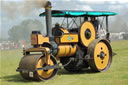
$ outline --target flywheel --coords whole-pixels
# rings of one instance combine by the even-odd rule
[[[57,69],[51,68],[53,69],[43,70],[44,69],[40,70],[36,70],[39,68],[43,68],[43,67],[56,65],[57,63],[55,58],[51,56],[49,60],[48,61],[49,64],[47,65],[45,62],[46,59],[45,56],[39,55],[28,55],[24,56],[21,60],[19,65],[19,69],[21,69],[20,73],[23,78],[29,80],[34,80],[43,81],[48,80],[52,78],[56,75],[57,71]]]
[[[85,21],[82,25],[79,31],[79,34],[81,42],[85,47],[89,47],[87,46],[96,38],[96,34],[95,29],[92,23],[87,21]]]
[[[104,71],[108,70],[112,62],[112,49],[108,41],[104,39],[99,40],[97,39],[96,39],[92,41],[88,48],[88,54],[90,57],[89,62],[88,60],[89,65],[93,71],[98,71],[96,72]]]

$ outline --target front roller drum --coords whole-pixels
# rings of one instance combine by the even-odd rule
[[[108,70],[109,69],[112,62],[112,49],[108,41],[104,39],[99,40],[97,39],[95,40],[93,40],[89,46],[88,49],[88,54],[90,57],[89,62],[88,60],[89,65],[93,71],[99,72]]]
[[[28,55],[24,56],[21,60],[19,65],[19,69],[21,69],[20,73],[23,78],[28,80],[32,80],[43,81],[48,80],[52,78],[56,75],[57,71],[57,69],[56,69],[52,68],[54,69],[44,70],[36,70],[39,68],[43,68],[43,67],[56,65],[57,63],[55,58],[51,56],[49,60],[48,61],[49,65],[48,66],[45,62],[46,58],[44,56],[38,55]]]

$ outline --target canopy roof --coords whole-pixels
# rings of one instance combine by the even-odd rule
[[[79,17],[92,16],[98,17],[101,16],[110,16],[117,15],[117,12],[113,12],[101,11],[85,11],[75,10],[77,11],[73,10],[52,10],[52,17]],[[44,12],[39,15],[40,16],[45,16],[46,13]]]

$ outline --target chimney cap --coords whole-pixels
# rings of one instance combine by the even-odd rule
[[[45,8],[52,8],[52,5],[50,1],[48,1],[45,6]]]

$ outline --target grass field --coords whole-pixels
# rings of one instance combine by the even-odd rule
[[[11,50],[1,51],[0,60],[1,60],[0,63],[1,66],[0,71],[0,85],[128,85],[128,40],[126,41],[113,41],[112,43],[113,51],[117,53],[117,55],[113,57],[113,61],[111,66],[109,70],[106,72],[96,73],[92,73],[89,70],[83,73],[71,74],[63,69],[59,70],[58,75],[51,80],[45,82],[41,82],[29,81],[25,80],[20,76],[18,72],[16,72],[16,67],[17,69],[20,60],[22,56],[22,50]]]

